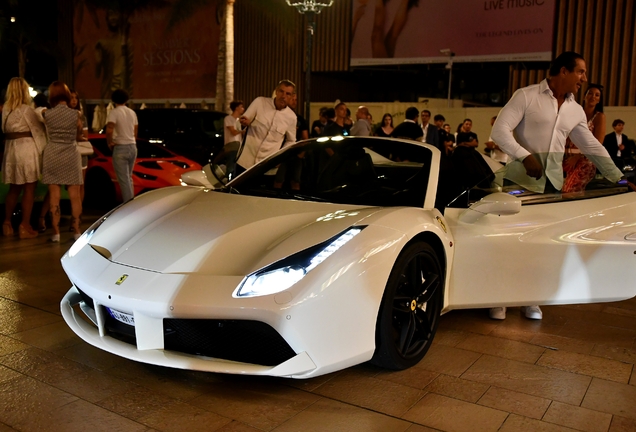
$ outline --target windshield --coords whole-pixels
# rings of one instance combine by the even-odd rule
[[[331,137],[305,141],[291,146],[252,168],[228,184],[227,190],[247,195],[318,201],[347,204],[381,206],[406,206],[423,207],[431,170],[432,150],[415,142],[411,143],[399,140],[355,137]]]
[[[542,166],[553,164],[551,179],[547,181],[545,171],[541,178],[535,179],[528,176],[523,163],[517,160],[504,165],[476,151],[464,154],[457,148],[448,159],[442,158],[440,174],[440,183],[452,183],[457,194],[449,193],[442,200],[448,207],[465,208],[489,194],[496,192],[503,192],[519,197],[524,205],[538,204],[587,199],[630,192],[626,179],[615,183],[608,180],[600,173],[599,168],[606,172],[619,169],[613,160],[606,157],[592,157],[592,161],[580,154],[575,155],[541,154],[533,155]],[[633,170],[631,166],[625,166],[620,174],[633,181]],[[443,165],[447,160],[447,166]]]

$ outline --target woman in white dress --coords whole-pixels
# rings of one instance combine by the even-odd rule
[[[5,134],[5,149],[2,161],[2,182],[10,185],[5,204],[5,215],[3,227],[3,236],[10,236],[14,234],[11,222],[11,215],[19,199],[21,193],[23,193],[21,202],[22,220],[18,230],[19,237],[23,239],[36,237],[38,233],[30,226],[30,221],[36,185],[41,173],[42,159],[42,154],[46,141],[45,129],[34,110],[30,105],[31,99],[27,82],[21,78],[11,78],[7,89],[6,100],[2,112],[2,129]]]

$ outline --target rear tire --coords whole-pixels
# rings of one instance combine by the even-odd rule
[[[378,315],[376,330],[376,349],[371,362],[386,369],[402,370],[413,366],[421,361],[430,347],[438,326],[440,314],[443,307],[444,293],[444,278],[443,271],[436,253],[427,243],[416,242],[406,247],[398,257],[389,277]]]

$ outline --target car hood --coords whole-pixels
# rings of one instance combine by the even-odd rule
[[[377,212],[381,208],[245,196],[216,192],[201,188],[173,187],[145,193],[110,215],[91,238],[89,244],[106,258],[124,265],[164,273],[193,273],[219,275],[245,275],[276,261],[328,239]]]

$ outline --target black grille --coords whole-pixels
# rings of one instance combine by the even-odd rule
[[[266,366],[275,366],[297,355],[283,338],[269,325],[258,321],[240,320],[164,319],[164,348],[168,350]]]
[[[94,304],[93,299],[80,289],[76,287],[76,288],[80,294],[82,301],[92,309],[94,310]]]

